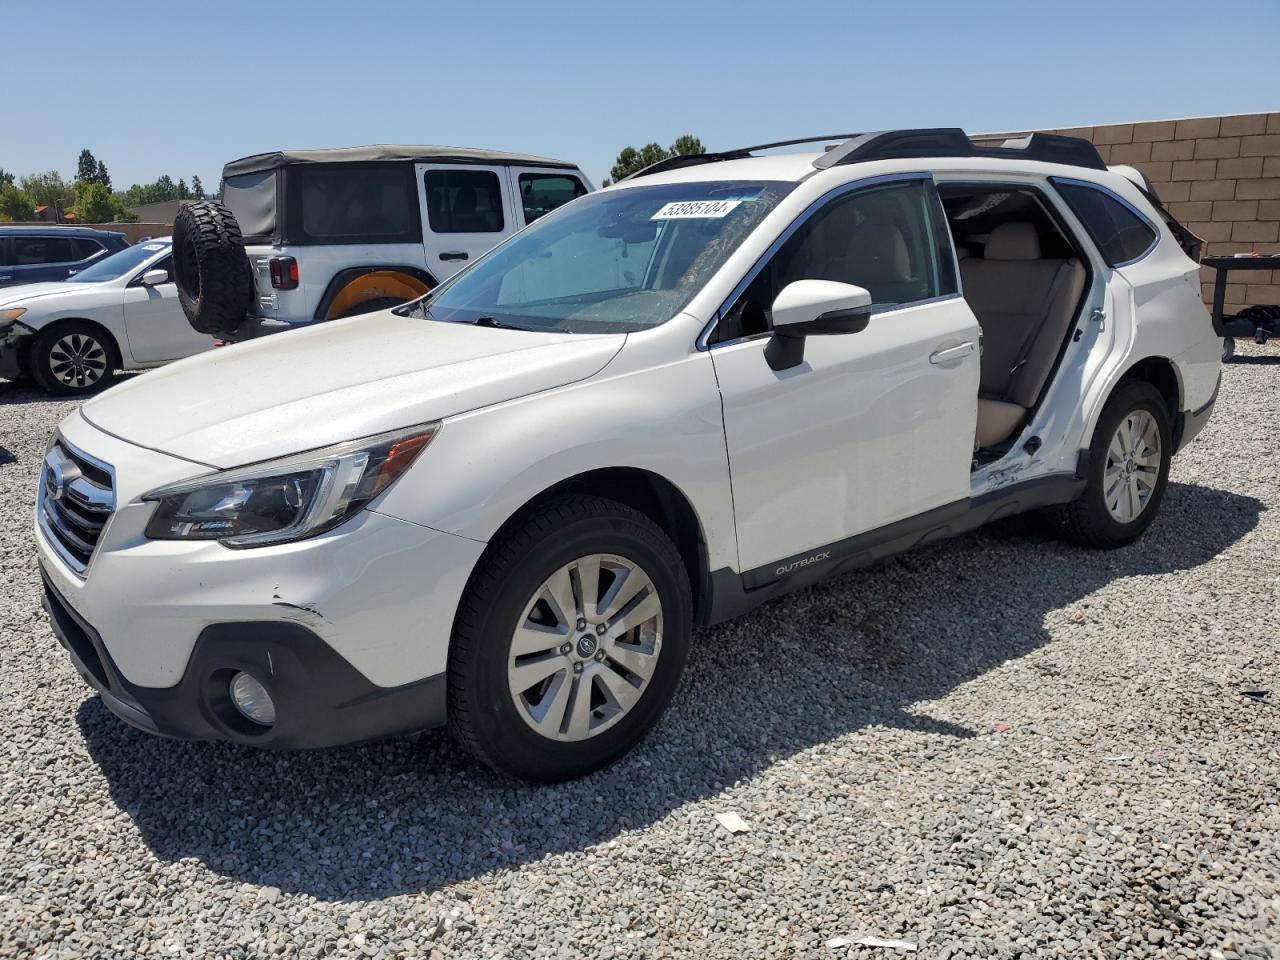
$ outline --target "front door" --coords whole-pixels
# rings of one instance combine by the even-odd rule
[[[134,361],[145,364],[182,358],[213,347],[213,337],[198,333],[189,325],[179,303],[172,273],[172,256],[167,256],[145,268],[143,272],[163,269],[170,274],[167,282],[151,286],[141,285],[139,272],[124,290],[124,317],[129,349]]]
[[[427,269],[439,281],[443,281],[490,249],[519,228],[505,167],[418,163],[415,167],[422,199],[422,217]]]
[[[855,187],[827,201],[797,226],[727,308],[712,339],[711,353],[721,391],[739,549],[740,572],[759,583],[773,578],[780,561],[804,563],[846,538],[968,498],[979,381],[979,324],[957,290],[954,254],[931,180],[915,178]],[[876,307],[868,328],[858,333],[807,337],[802,364],[776,373],[765,360],[770,306],[783,285],[799,279],[838,280],[868,288]]]

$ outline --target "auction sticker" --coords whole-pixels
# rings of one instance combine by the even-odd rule
[[[681,201],[667,203],[652,216],[651,220],[703,218],[722,218],[736,208],[742,201],[738,199],[731,200]]]

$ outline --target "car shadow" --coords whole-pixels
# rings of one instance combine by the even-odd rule
[[[1223,363],[1245,365],[1280,365],[1280,354],[1237,354]]]
[[[164,862],[194,857],[228,878],[309,894],[319,899],[369,899],[433,889],[495,869],[597,844],[629,829],[643,827],[791,755],[870,726],[886,726],[964,739],[983,732],[928,718],[913,709],[1006,662],[1035,652],[1050,642],[1045,616],[1119,579],[1195,569],[1254,529],[1264,506],[1257,499],[1194,485],[1170,483],[1160,517],[1140,543],[1110,552],[1085,550],[1027,532],[1034,526],[1019,518],[805,590],[733,622],[697,632],[685,682],[661,725],[638,750],[611,768],[572,783],[545,787],[513,782],[472,761],[440,731],[360,746],[302,753],[272,753],[225,744],[166,741],[136,731],[111,716],[95,695],[84,702],[76,716],[91,756],[106,776],[114,802],[131,817],[147,846]],[[786,696],[758,697],[758,689],[786,684]],[[625,808],[601,799],[631,797]]]

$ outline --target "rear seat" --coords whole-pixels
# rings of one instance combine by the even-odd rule
[[[982,258],[968,256],[959,262],[965,297],[983,329],[983,349],[976,438],[977,447],[993,446],[1009,438],[1041,395],[1073,319],[1087,278],[1083,265],[1076,259],[1043,259],[1036,230],[1029,222],[1006,222],[992,230]]]

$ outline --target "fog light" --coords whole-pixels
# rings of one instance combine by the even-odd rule
[[[274,704],[266,688],[252,676],[244,672],[237,672],[230,681],[229,691],[232,702],[242,715],[254,723],[265,726],[271,726],[275,720],[275,709]]]

